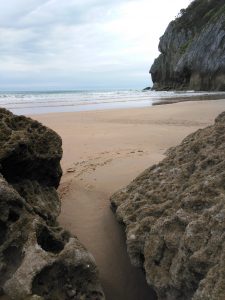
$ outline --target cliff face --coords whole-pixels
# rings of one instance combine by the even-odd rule
[[[61,139],[55,132],[28,118],[21,116],[15,116],[4,109],[0,109],[0,295],[6,295],[15,300],[50,300],[89,299],[104,300],[104,295],[99,283],[98,274],[94,259],[79,242],[77,238],[61,228],[57,223],[56,219],[60,211],[60,201],[56,192],[61,176],[60,160],[62,156]]]
[[[224,300],[225,296],[225,159],[225,113],[222,113],[216,120],[214,125],[198,131],[184,139],[181,145],[169,150],[165,159],[157,165],[153,166],[144,172],[128,186],[112,196],[111,201],[112,207],[119,221],[126,226],[127,247],[130,258],[133,265],[145,268],[147,281],[156,291],[160,300]]]
[[[153,88],[157,90],[213,90],[225,90],[225,5],[224,0],[194,0],[187,9],[181,11],[180,16],[170,23],[164,35],[160,38],[159,49],[161,53],[152,66],[150,71],[154,85]]]

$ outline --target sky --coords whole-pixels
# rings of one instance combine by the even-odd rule
[[[181,9],[187,7],[191,1],[186,0],[65,0],[0,0],[0,90],[58,90],[91,89],[126,89],[143,88],[151,84],[151,79],[148,73],[151,65],[159,53],[158,48],[159,38],[164,32],[167,26],[178,14]]]

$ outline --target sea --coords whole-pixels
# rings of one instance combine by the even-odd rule
[[[163,103],[170,103],[182,101],[208,99],[225,99],[225,92],[217,93],[187,91],[183,92],[171,91],[161,91],[125,90],[78,90],[76,91],[44,91],[4,92],[0,92],[0,107],[3,107],[18,115],[25,115],[49,113],[62,112],[72,112],[110,109],[135,108],[147,107]]]

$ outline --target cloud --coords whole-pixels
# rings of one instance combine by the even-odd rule
[[[158,53],[157,47],[159,38],[163,33],[168,23],[179,11],[183,7],[187,6],[190,0],[175,0],[171,2],[164,0],[153,1],[147,0],[116,0],[112,1],[94,0],[72,0],[68,1],[54,0],[9,0],[4,3],[0,2],[0,76],[6,80],[0,80],[0,89],[10,88],[14,89],[27,87],[31,88],[44,88],[48,85],[60,88],[79,88],[83,86],[90,87],[102,85],[106,87],[116,87],[124,83],[124,87],[143,86],[149,82],[148,69]]]

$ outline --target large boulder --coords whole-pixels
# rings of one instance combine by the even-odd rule
[[[60,164],[60,160],[62,156],[61,139],[55,132],[28,118],[14,115],[4,109],[0,109],[0,230],[0,295],[7,295],[11,299],[20,300],[24,299],[43,300],[95,299],[102,300],[104,296],[99,282],[98,273],[94,259],[79,242],[77,238],[61,228],[58,224],[56,219],[60,212],[60,202],[56,191],[62,174]]]
[[[156,290],[159,300],[225,300],[225,294],[225,112],[217,117],[214,125],[198,131],[190,135],[178,146],[169,150],[165,159],[158,164],[153,166],[145,171],[125,188],[113,195],[111,199],[112,207],[119,221],[125,225],[128,252],[133,265],[145,268],[147,282]]]
[[[62,156],[62,142],[60,137],[52,130],[42,125],[38,122],[26,117],[13,115],[12,113],[4,109],[0,109],[0,171],[8,182],[12,183],[27,179],[37,181],[41,184],[47,186],[58,187],[62,173],[60,165],[60,161]]]

